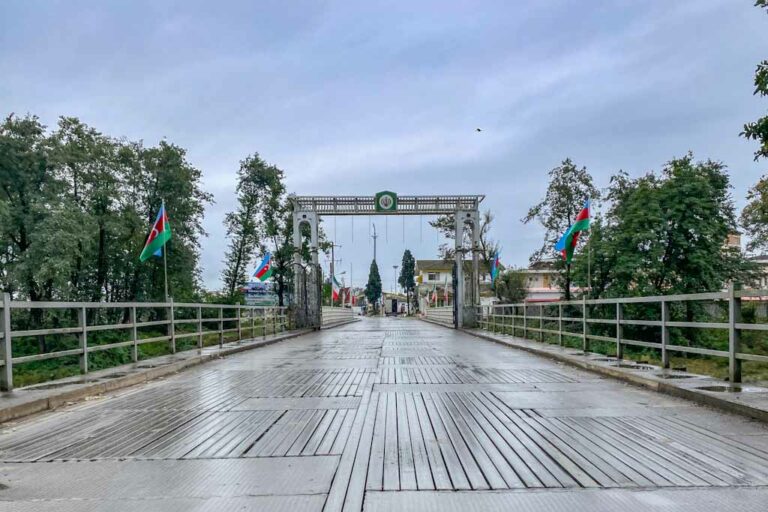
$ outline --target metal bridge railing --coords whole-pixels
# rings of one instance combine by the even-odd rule
[[[424,312],[424,318],[430,321],[453,328],[454,326],[454,313],[453,306],[441,306],[439,307],[427,307]]]
[[[348,322],[354,319],[352,308],[338,307],[322,307],[322,327],[329,327],[338,324]]]
[[[178,341],[192,338],[196,340],[193,346],[186,344],[184,348],[202,350],[205,344],[223,346],[226,334],[237,333],[234,342],[280,333],[290,328],[285,307],[163,302],[48,302],[14,301],[5,292],[0,308],[0,389],[13,390],[14,365],[78,355],[81,374],[89,373],[89,354],[124,347],[131,347],[131,360],[136,363],[139,358],[138,346],[154,343],[168,343],[170,353],[176,353]],[[77,339],[76,343],[57,343],[59,349],[31,354],[13,355],[21,350],[18,339],[27,338],[26,349],[30,346],[29,340],[63,336]],[[97,337],[96,332],[103,338],[123,337],[128,339],[116,342],[91,342],[89,335]],[[54,326],[40,329],[38,322]],[[205,341],[214,336],[214,342]]]
[[[729,380],[733,383],[742,382],[742,361],[768,362],[768,354],[759,353],[766,345],[764,340],[742,344],[743,335],[768,331],[768,323],[744,322],[742,315],[742,305],[750,303],[760,307],[764,320],[766,302],[759,299],[768,297],[768,290],[740,290],[732,284],[727,291],[695,294],[567,301],[540,303],[498,304],[490,306],[479,306],[479,323],[480,329],[544,341],[545,335],[549,335],[549,341],[563,345],[564,339],[579,340],[584,351],[590,351],[590,341],[606,342],[614,345],[617,357],[622,359],[626,345],[660,350],[663,368],[670,368],[670,353],[682,353],[727,358],[729,363]],[[706,337],[709,346],[691,346],[690,340]],[[691,321],[690,317],[704,318]]]

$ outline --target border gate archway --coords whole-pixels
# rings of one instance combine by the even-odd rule
[[[319,241],[319,224],[321,216],[394,215],[453,215],[455,220],[454,305],[454,324],[456,328],[475,325],[475,316],[480,300],[479,279],[480,229],[479,206],[484,199],[484,195],[398,196],[391,192],[381,192],[373,196],[290,196],[293,217],[295,322],[297,326],[319,328],[322,324],[322,274],[318,259]],[[310,262],[306,267],[303,263],[301,254],[302,240],[301,228],[306,223],[310,228]],[[465,289],[464,269],[465,255],[468,251],[471,255],[471,275],[469,291]],[[464,237],[469,232],[470,243],[468,249],[464,244]]]

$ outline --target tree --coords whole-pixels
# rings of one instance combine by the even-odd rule
[[[546,257],[555,258],[560,275],[562,289],[564,293],[565,300],[570,300],[571,296],[570,291],[572,279],[570,265],[564,263],[555,249],[555,244],[566,230],[573,222],[587,199],[597,200],[600,196],[598,189],[594,186],[592,178],[585,166],[579,169],[568,157],[558,166],[549,171],[549,184],[544,199],[530,208],[527,214],[522,220],[526,224],[534,220],[538,220],[545,230],[544,243],[531,257],[531,261],[538,261]],[[580,240],[580,245],[584,243],[589,236],[582,236]]]
[[[410,305],[410,295],[413,291],[415,287],[415,259],[409,249],[406,249],[403,254],[400,274],[398,280],[399,285],[406,291],[406,302]]]
[[[748,193],[748,203],[742,212],[741,223],[747,233],[750,237],[750,241],[747,246],[748,250],[768,250],[768,176],[764,175]],[[740,134],[745,138],[758,141],[759,146],[754,155],[756,161],[761,158],[768,158],[768,114],[754,122],[745,124],[744,129]],[[757,65],[754,82],[755,86],[754,94],[763,97],[768,97],[768,60],[764,60]],[[765,8],[768,13],[768,0],[758,0],[754,5]]]
[[[759,147],[754,154],[756,162],[759,158],[768,158],[768,114],[753,122],[745,124],[743,130],[740,135],[748,139],[755,140],[759,142]],[[764,60],[756,66],[754,83],[755,87],[754,94],[763,97],[768,97],[768,60]],[[768,0],[757,0],[755,6],[763,8],[768,12]]]
[[[201,173],[187,162],[184,149],[166,142],[146,149],[141,143],[112,139],[72,117],[61,117],[56,130],[48,133],[34,116],[19,118],[10,115],[0,127],[0,215],[3,244],[0,254],[0,273],[3,289],[20,299],[41,300],[131,301],[136,300],[157,300],[163,296],[162,265],[160,261],[138,262],[138,256],[163,198],[166,202],[174,234],[169,246],[168,271],[172,292],[177,299],[194,299],[199,293],[199,238],[205,235],[201,222],[205,205],[212,199],[200,186]]]
[[[480,248],[480,257],[483,263],[482,268],[490,268],[491,261],[494,255],[499,252],[499,244],[489,236],[492,223],[495,217],[489,209],[480,214],[480,227],[478,241]],[[430,221],[430,225],[435,228],[446,238],[450,240],[455,240],[455,215],[443,215],[432,221]],[[455,250],[451,243],[442,243],[438,250],[438,255],[441,259],[448,260],[452,260],[455,254]],[[464,245],[471,245],[471,237],[469,232],[465,232]]]
[[[226,293],[230,301],[234,300],[239,290],[248,280],[248,271],[256,255],[256,250],[260,249],[262,253],[268,249],[268,245],[277,244],[275,239],[280,232],[283,218],[282,201],[285,190],[283,183],[283,172],[276,167],[268,164],[256,152],[240,162],[237,190],[238,206],[236,210],[227,214],[225,224],[230,241],[225,257],[225,266],[222,273]],[[283,265],[281,260],[278,270],[280,277],[280,284],[284,285]]]
[[[723,247],[728,235],[736,226],[735,209],[729,193],[729,180],[724,164],[713,161],[694,162],[692,154],[671,160],[659,174],[650,173],[632,180],[622,172],[612,179],[607,198],[611,205],[604,220],[593,224],[594,255],[592,284],[595,288],[593,295],[614,296],[680,294],[721,290],[727,281],[746,279],[752,270],[738,250]],[[574,273],[578,282],[586,284],[586,255],[582,253],[575,262]]]
[[[382,283],[378,267],[376,261],[373,260],[370,267],[368,281],[365,290],[365,295],[369,303],[373,305],[375,309],[382,294]]]
[[[504,303],[513,304],[523,302],[527,296],[526,276],[524,272],[514,269],[509,269],[499,274],[495,282],[495,292],[497,297]]]

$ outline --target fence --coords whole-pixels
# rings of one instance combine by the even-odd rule
[[[756,353],[767,347],[764,342],[742,346],[742,336],[747,333],[768,331],[768,323],[744,322],[742,315],[743,301],[752,301],[768,296],[768,290],[742,290],[732,284],[727,291],[697,294],[568,301],[545,303],[505,304],[480,307],[480,327],[489,331],[516,334],[520,332],[527,339],[533,332],[540,341],[544,341],[545,334],[556,336],[558,344],[563,345],[564,338],[580,339],[584,351],[590,351],[590,340],[615,344],[616,356],[622,359],[626,345],[660,350],[663,368],[670,368],[670,353],[675,352],[727,358],[729,379],[734,384],[742,381],[742,361],[768,362],[768,355]],[[713,347],[691,346],[690,340],[702,337],[702,332],[712,332]],[[628,330],[638,333],[645,331],[645,341],[626,336]],[[678,320],[679,316],[685,316],[686,320]],[[705,317],[703,322],[695,318]]]
[[[354,318],[352,309],[343,307],[322,307],[322,327],[327,327],[350,321]]]
[[[4,390],[13,390],[13,371],[16,364],[75,356],[79,358],[80,372],[84,374],[89,372],[89,354],[124,347],[131,347],[131,360],[136,363],[139,358],[139,346],[154,343],[169,343],[170,354],[177,352],[177,341],[192,338],[196,340],[194,348],[203,349],[205,337],[216,336],[219,346],[223,345],[226,333],[237,333],[236,341],[281,332],[289,329],[286,308],[237,305],[162,302],[152,303],[134,302],[112,303],[88,302],[45,302],[13,301],[7,293],[2,296],[0,324],[0,387]],[[76,347],[59,350],[14,356],[14,339],[33,338],[44,341],[47,337],[63,336],[76,337]],[[89,333],[110,333],[128,332],[127,340],[117,342],[89,344]],[[54,316],[47,323],[74,325],[46,328],[30,328],[36,323],[40,326],[45,313]],[[13,317],[26,312],[26,322]],[[14,324],[28,324],[26,329],[14,329]],[[158,330],[166,332],[157,336]],[[207,326],[214,323],[213,329]]]
[[[428,307],[424,309],[424,314],[426,319],[449,327],[454,327],[454,317],[453,306],[442,306],[440,307]]]

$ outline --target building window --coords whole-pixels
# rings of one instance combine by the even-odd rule
[[[430,281],[438,281],[440,278],[440,273],[431,272],[427,275],[428,277],[426,278]]]

